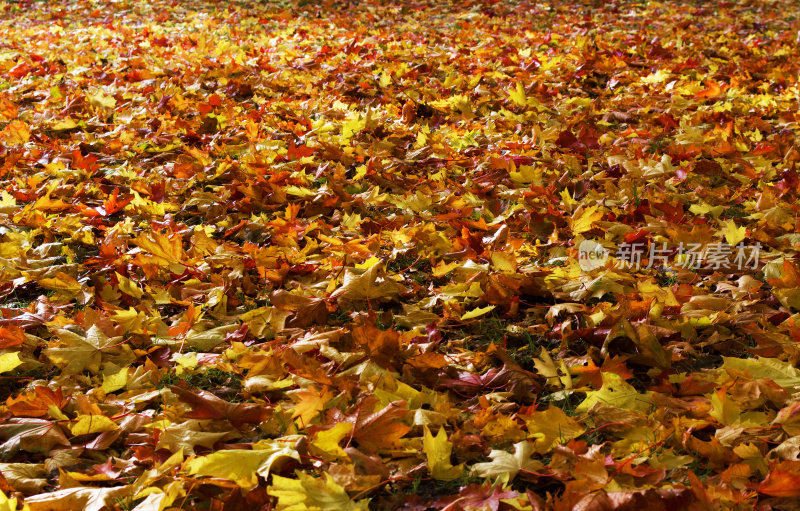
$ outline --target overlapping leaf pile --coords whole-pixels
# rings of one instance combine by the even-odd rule
[[[171,509],[559,509],[793,509],[800,492],[800,323],[797,138],[800,6],[795,2],[676,3],[361,2],[357,4],[81,1],[2,3],[0,130],[0,370],[2,374],[0,446],[0,509]],[[743,266],[681,264],[678,246],[722,244],[760,246],[760,262]],[[613,255],[589,267],[580,264],[578,246],[590,239]],[[616,250],[637,242],[646,250],[640,266],[629,265]],[[655,247],[668,249],[655,265]]]

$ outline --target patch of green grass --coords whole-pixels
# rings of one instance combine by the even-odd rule
[[[349,323],[353,320],[349,315],[351,311],[350,310],[346,310],[339,308],[336,313],[329,316],[329,321],[335,324],[342,324]]]
[[[536,368],[534,362],[539,349],[537,345],[537,339],[528,332],[526,330],[521,341],[522,345],[515,350],[508,352],[512,359],[524,369],[533,371]]]
[[[395,273],[403,273],[405,277],[410,279],[421,285],[424,285],[433,279],[431,272],[432,268],[430,262],[426,259],[419,258],[409,254],[403,254],[398,256],[388,264],[388,271]]]
[[[601,303],[605,303],[616,304],[617,300],[615,296],[611,293],[606,293],[599,297],[593,297],[587,300],[586,303],[589,307]]]
[[[729,208],[722,212],[720,216],[728,218],[745,218],[751,215],[741,206],[737,205]]]
[[[658,136],[650,142],[646,150],[648,152],[655,154],[662,152],[663,148],[668,145],[669,141],[666,137],[662,136]]]
[[[138,504],[144,500],[144,498],[134,499],[134,495],[132,492],[126,495],[118,497],[114,497],[114,501],[115,507],[121,511],[129,511],[135,508]]]
[[[580,403],[584,400],[582,393],[574,392],[567,394],[559,392],[540,396],[540,402],[549,402],[560,408],[566,415],[571,417],[577,415],[575,410]]]
[[[204,371],[196,371],[188,374],[180,375],[173,373],[166,374],[157,384],[157,388],[163,388],[167,386],[174,385],[182,381],[193,387],[205,390],[223,387],[228,387],[238,391],[243,387],[242,382],[242,377],[236,373],[223,371],[216,368],[211,368]]]
[[[28,300],[20,300],[16,299],[8,302],[3,306],[14,309],[23,309],[28,307],[33,302]]]
[[[505,334],[507,325],[505,321],[494,314],[491,316],[483,320],[479,324],[478,331],[479,335],[487,340],[491,344],[497,344],[501,343]]]
[[[392,322],[386,323],[383,322],[381,315],[378,315],[377,319],[376,320],[376,326],[379,330],[384,331],[386,331],[392,328]]]
[[[387,264],[387,269],[391,272],[396,273],[404,270],[410,267],[414,264],[415,259],[416,258],[408,254],[400,254]]]
[[[745,334],[743,340],[736,338],[732,339],[732,342],[735,346],[732,352],[733,355],[739,358],[753,358],[752,349],[757,347],[757,344],[754,338],[749,334]]]
[[[687,466],[687,470],[692,471],[701,481],[713,475],[714,471],[708,466],[703,466],[703,461],[699,454],[700,453],[694,453],[692,462]]]
[[[594,423],[591,423],[591,427],[587,427],[586,431],[584,433],[577,437],[577,439],[585,441],[589,445],[595,445],[603,443],[602,434],[602,430],[595,427]]]
[[[176,374],[171,372],[166,373],[159,381],[156,386],[157,389],[161,389],[170,386],[175,385],[183,379]]]
[[[362,186],[359,186],[352,184],[345,186],[345,191],[350,194],[358,194],[363,192],[367,189],[366,185]]]
[[[485,480],[471,475],[470,470],[464,470],[460,478],[450,481],[440,481],[426,476],[416,475],[413,479],[409,478],[399,480],[387,485],[386,490],[390,498],[386,500],[378,500],[374,502],[376,509],[395,509],[409,498],[419,498],[427,502],[432,502],[444,497],[448,497],[459,494],[462,488],[474,484],[481,484],[486,482]]]
[[[726,177],[720,172],[715,172],[709,175],[709,187],[715,187],[721,185],[725,180],[726,182]]]
[[[451,481],[442,481],[426,478],[422,478],[418,477],[413,480],[407,492],[419,495],[426,499],[432,500],[436,498],[457,494],[460,492],[460,489],[471,484],[479,484],[484,482],[483,479],[470,475],[469,471],[465,470],[460,477]]]
[[[17,308],[19,309],[28,307],[39,298],[34,288],[25,286],[26,287],[19,291],[16,289],[9,294],[6,298],[8,300],[4,305],[5,307],[12,308]],[[52,290],[47,290],[43,294],[48,297],[52,297],[56,292]]]
[[[670,287],[678,283],[678,275],[669,270],[662,267],[659,267],[656,276],[656,280],[657,284],[661,287]]]

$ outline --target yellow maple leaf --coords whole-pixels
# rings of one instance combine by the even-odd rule
[[[129,485],[101,488],[85,487],[81,486],[63,489],[47,493],[42,493],[26,498],[25,505],[30,507],[30,511],[47,511],[74,510],[99,511],[103,509],[113,509],[115,502],[119,502],[123,495],[128,495],[131,490]]]
[[[530,438],[535,439],[535,445],[536,452],[543,453],[549,452],[555,446],[566,442],[575,438],[584,432],[585,428],[576,421],[564,413],[560,408],[556,407],[551,404],[547,410],[532,413],[528,416],[524,418],[526,422]]]
[[[725,210],[725,206],[712,206],[703,202],[701,202],[696,204],[692,204],[689,209],[691,213],[703,216],[709,213],[715,218],[716,218]]]
[[[723,357],[723,364],[721,368],[725,370],[730,369],[738,371],[748,371],[752,377],[758,379],[767,378],[794,394],[800,391],[800,371],[791,364],[776,358],[760,357],[753,359],[746,359],[731,357]]]
[[[258,484],[257,474],[267,478],[272,470],[278,468],[291,459],[300,460],[299,454],[286,443],[278,440],[261,442],[253,445],[253,450],[241,449],[222,450],[211,454],[190,459],[183,465],[190,475],[214,477],[232,480],[243,488],[252,488]]]
[[[325,455],[335,458],[340,457],[345,457],[347,453],[338,445],[342,440],[352,432],[354,424],[350,422],[340,422],[329,429],[318,432],[311,445],[320,451]]]
[[[0,139],[8,145],[13,146],[23,145],[30,139],[31,133],[30,128],[23,121],[15,120],[9,123],[0,133]]]
[[[345,143],[356,134],[363,130],[366,126],[366,117],[359,116],[345,122],[342,126],[341,137],[343,143]]]
[[[240,316],[241,321],[247,324],[250,332],[257,337],[271,337],[278,331],[283,329],[287,318],[291,313],[279,310],[274,307],[261,307],[247,312]]]
[[[17,498],[9,498],[0,490],[0,511],[17,511]],[[23,511],[27,511],[29,508],[26,504],[23,508]]]
[[[327,402],[333,397],[333,393],[329,391],[326,387],[319,391],[312,387],[307,388],[309,389],[300,390],[295,393],[295,397],[299,398],[299,402],[293,408],[293,417],[299,425],[304,426],[317,416],[319,412],[323,410]]]
[[[737,423],[741,416],[741,409],[728,395],[725,389],[720,389],[712,394],[709,400],[713,408],[708,414],[724,425],[731,425]]]
[[[0,194],[0,214],[9,214],[17,209],[17,204],[16,200],[12,195],[5,191],[1,191]]]
[[[524,88],[520,82],[516,82],[515,90],[509,91],[509,98],[516,104],[521,107],[525,107],[527,104],[527,100]]]
[[[86,96],[92,106],[103,108],[113,108],[116,104],[116,100],[113,96],[107,95],[104,91],[99,91],[96,93],[87,93]]]
[[[69,299],[79,294],[82,288],[81,284],[73,277],[63,272],[56,272],[54,276],[49,278],[43,278],[38,280],[38,284],[45,289],[56,291],[59,296]]]
[[[80,415],[77,420],[77,422],[71,424],[70,430],[74,436],[117,430],[120,427],[109,418],[103,415]]]
[[[209,449],[213,449],[215,443],[231,436],[236,436],[232,431],[223,431],[217,432],[203,430],[207,426],[201,420],[191,419],[179,424],[171,424],[165,425],[166,429],[158,428],[163,430],[158,438],[157,449],[166,449],[172,452],[186,452],[191,455],[195,454],[194,447],[201,446]]]
[[[19,352],[11,352],[0,355],[0,373],[4,373],[12,370],[22,364],[22,362],[19,357]]]
[[[368,511],[369,498],[356,501],[351,500],[344,488],[337,484],[330,475],[324,473],[320,479],[302,472],[296,471],[297,479],[287,478],[275,475],[272,476],[272,485],[268,488],[267,493],[272,496],[277,497],[276,511],[336,510],[341,511]]]
[[[598,212],[598,206],[591,206],[586,209],[582,204],[574,213],[569,221],[570,227],[574,234],[578,234],[590,230],[594,222],[601,220],[603,216],[602,212]]]
[[[58,347],[45,349],[44,353],[51,361],[66,373],[77,374],[85,370],[98,372],[104,359],[113,361],[119,367],[129,364],[136,358],[129,345],[122,343],[122,336],[109,337],[97,326],[93,325],[83,336],[69,330],[61,329],[56,331],[61,342]]]
[[[444,428],[440,428],[435,438],[426,426],[424,430],[423,443],[423,449],[426,455],[428,463],[428,469],[432,477],[438,480],[449,481],[460,477],[463,472],[463,463],[457,466],[453,466],[450,461],[453,444],[448,441]]]
[[[179,235],[168,236],[160,233],[152,233],[150,238],[143,234],[136,238],[134,242],[137,246],[153,255],[154,262],[162,266],[168,266],[174,263],[180,263],[185,255],[182,246],[182,241]]]
[[[103,375],[102,389],[107,393],[113,392],[121,389],[126,386],[128,377],[128,368],[126,367],[115,373]]]
[[[722,229],[718,232],[723,236],[729,245],[734,246],[743,241],[746,235],[746,226],[737,227],[736,223],[732,220],[728,220],[722,225]]]
[[[137,311],[132,307],[127,310],[121,310],[112,312],[112,317],[115,322],[122,326],[125,332],[140,333],[142,332],[142,324],[148,318],[143,312]]]
[[[503,272],[512,273],[516,271],[518,266],[516,255],[505,252],[494,251],[491,255],[491,260],[494,267],[498,270]]]
[[[485,307],[480,308],[476,308],[462,315],[460,319],[463,321],[479,317],[495,309],[496,305],[490,305]]]
[[[144,291],[141,289],[137,283],[121,275],[117,272],[115,272],[116,277],[118,282],[117,289],[121,292],[133,297],[139,299],[144,295]]]
[[[602,378],[603,384],[600,390],[587,392],[586,399],[577,406],[575,411],[581,413],[588,411],[594,403],[600,402],[639,413],[646,413],[650,408],[650,404],[652,396],[652,392],[648,391],[640,394],[635,388],[626,382],[618,374],[607,372],[602,372]]]

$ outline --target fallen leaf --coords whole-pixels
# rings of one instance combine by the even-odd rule
[[[196,457],[186,462],[183,467],[191,475],[217,477],[234,481],[240,486],[246,489],[251,489],[258,484],[257,475],[267,480],[273,467],[277,470],[290,459],[301,461],[298,452],[280,439],[267,443],[261,442],[254,445],[254,450],[234,449],[218,451],[209,455]]]
[[[525,441],[514,444],[514,454],[501,450],[492,450],[489,454],[490,462],[478,463],[471,467],[472,472],[481,477],[494,479],[502,477],[504,481],[509,482],[515,478],[520,471],[533,472],[541,472],[545,465],[537,460],[529,459],[534,452],[533,443]]]
[[[453,466],[450,461],[453,445],[448,440],[444,428],[440,428],[436,436],[432,435],[427,427],[424,427],[423,449],[427,458],[429,472],[434,479],[445,481],[450,481],[461,476],[463,469],[463,465]]]
[[[357,511],[367,511],[369,500],[364,499],[353,502],[343,488],[334,482],[327,474],[320,478],[315,478],[302,472],[298,471],[295,479],[273,475],[272,484],[266,492],[277,499],[276,511],[328,510]]]

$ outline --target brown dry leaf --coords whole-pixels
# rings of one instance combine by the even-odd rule
[[[377,327],[375,323],[375,317],[372,313],[362,324],[357,326],[352,329],[352,333],[353,339],[358,347],[365,350],[369,359],[380,365],[392,369],[402,364],[402,357],[400,353],[400,333],[393,330],[382,330]]]
[[[47,480],[47,471],[43,464],[18,463],[2,463],[0,466],[0,472],[7,482],[14,490],[28,494],[35,494],[40,492],[49,484]]]
[[[390,277],[384,270],[384,264],[380,262],[372,266],[361,274],[352,269],[345,269],[342,286],[332,292],[331,297],[350,301],[373,300],[384,298],[394,298],[401,294],[407,292],[407,288]]]
[[[384,408],[374,413],[370,413],[363,409],[373,401],[367,400],[356,416],[356,424],[352,435],[361,450],[367,453],[373,453],[393,447],[398,440],[412,429],[401,422],[407,416],[406,401],[393,402]]]
[[[102,511],[113,506],[119,498],[130,493],[130,488],[126,486],[99,488],[81,487],[65,489],[26,498],[25,503],[31,511],[68,511],[78,509],[89,511]]]

